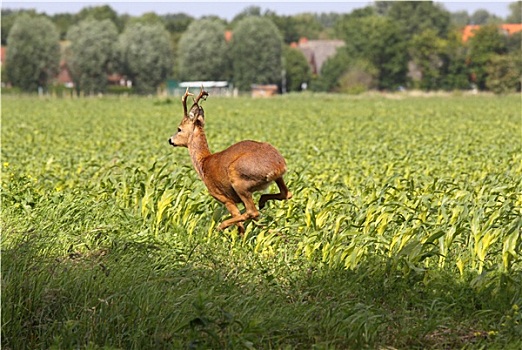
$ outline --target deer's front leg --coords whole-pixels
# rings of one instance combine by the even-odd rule
[[[243,234],[245,231],[244,227],[241,221],[237,221],[238,217],[242,217],[240,211],[235,203],[231,201],[228,201],[224,203],[227,209],[230,213],[232,217],[232,218],[224,221],[218,226],[218,230],[223,230],[234,224],[238,225],[238,230],[240,234]]]

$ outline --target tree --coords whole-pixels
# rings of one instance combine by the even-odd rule
[[[176,14],[167,14],[161,17],[163,21],[165,27],[170,34],[170,38],[173,55],[173,62],[178,62],[178,56],[177,58],[179,40],[190,24],[194,19],[190,16],[181,12]],[[175,64],[172,72],[175,77],[179,76],[179,65]]]
[[[342,47],[337,50],[336,54],[325,61],[321,69],[320,75],[316,77],[311,83],[311,89],[314,91],[333,91],[338,90],[341,76],[349,70],[349,62],[353,59],[346,48]]]
[[[522,62],[522,57],[520,52],[507,55],[495,55],[491,57],[490,63],[487,68],[486,87],[497,94],[519,91],[521,90]]]
[[[486,89],[487,71],[487,67],[490,63],[493,56],[497,54],[502,54],[506,52],[506,43],[504,38],[495,24],[481,26],[476,32],[474,36],[468,40],[469,48],[468,58],[469,65],[472,75],[472,79],[480,90]]]
[[[203,19],[191,23],[183,35],[182,35],[178,44],[178,54],[179,76],[181,80],[226,80],[230,79],[231,64],[228,55],[228,46],[225,37],[225,27],[221,22],[209,19]]]
[[[444,62],[443,71],[441,79],[441,88],[446,90],[465,89],[469,89],[470,85],[469,80],[469,69],[466,63],[467,50],[462,41],[462,32],[458,29],[454,29],[448,34],[448,38],[446,41],[446,47],[445,54],[443,55],[445,63]]]
[[[276,26],[269,19],[261,17],[247,17],[239,21],[235,29],[231,44],[231,53],[232,57],[234,82],[239,89],[244,91],[249,90],[252,84],[257,83],[259,84],[280,83],[281,79],[282,64],[281,60],[282,56],[282,38]]]
[[[194,18],[186,14],[182,13],[176,14],[167,14],[162,16],[164,23],[165,27],[171,34],[178,33],[183,33],[194,19]]]
[[[60,14],[56,14],[51,18],[56,27],[58,28],[61,40],[65,40],[67,35],[67,33],[70,27],[75,24],[76,20],[76,18],[73,14],[67,13],[62,13]]]
[[[332,28],[334,27],[336,22],[340,19],[342,15],[338,13],[332,12],[328,13],[324,13],[316,14],[314,15],[316,19],[320,24],[322,27],[328,29],[328,28]]]
[[[522,1],[518,1],[514,2],[509,5],[510,11],[511,12],[506,19],[507,24],[508,23],[522,23]]]
[[[408,57],[406,48],[407,43],[404,38],[403,28],[396,22],[384,16],[379,16],[374,14],[373,9],[370,11],[360,11],[346,16],[336,24],[336,30],[340,36],[345,41],[346,45],[338,50],[338,54],[345,55],[348,62],[355,60],[367,61],[370,66],[377,69],[377,85],[379,89],[394,89],[406,83],[406,77]],[[346,73],[337,67],[335,71],[341,74]],[[344,68],[348,68],[348,64],[344,64]],[[342,65],[342,58],[339,63]]]
[[[262,16],[261,9],[259,6],[251,5],[249,5],[234,17],[232,21],[232,26],[235,27],[235,25],[245,18],[250,17],[260,17]]]
[[[151,25],[164,25],[164,19],[155,13],[153,12],[147,12],[138,17],[132,17],[125,23],[128,25],[139,23]]]
[[[411,37],[428,29],[434,30],[439,37],[445,38],[449,29],[450,19],[450,13],[439,4],[429,1],[395,1],[390,7],[387,15],[391,20],[399,25],[403,29],[404,40],[409,41]]]
[[[283,55],[284,67],[286,74],[286,87],[287,91],[301,91],[303,83],[309,84],[311,79],[311,71],[307,61],[305,57],[302,52],[298,49],[285,46],[283,50]]]
[[[118,37],[117,27],[111,21],[107,19],[100,21],[91,18],[84,20],[70,29],[67,34],[67,38],[71,43],[68,49],[68,57],[67,61],[75,84],[78,91],[82,91],[86,93],[92,93],[105,92],[107,84],[107,76],[116,63],[116,45]]]
[[[16,20],[18,13],[19,12],[8,9],[1,9],[1,45],[6,45],[7,43],[7,38],[10,31]]]
[[[375,1],[373,7],[374,7],[377,14],[387,16],[393,4],[393,2],[391,1]]]
[[[163,26],[136,23],[128,26],[120,36],[119,41],[120,60],[122,65],[123,72],[131,79],[138,93],[153,93],[158,86],[165,80],[172,70],[172,52],[169,35]]]
[[[31,17],[23,13],[17,18],[10,31],[7,40],[8,47],[6,60],[7,72],[8,78],[13,85],[17,86],[26,91],[36,91],[38,87],[46,87],[58,71],[60,56],[59,36],[55,27],[51,21],[43,17]]]
[[[521,48],[522,38],[522,31],[518,32],[517,32],[510,35],[506,38],[506,48],[509,53],[516,51],[520,51],[522,47]]]
[[[102,5],[104,6],[87,7],[83,8],[76,16],[77,18],[77,22],[81,21],[88,18],[92,18],[100,21],[107,19],[111,21],[115,24],[120,32],[123,28],[124,24],[122,20],[114,10],[108,5]]]
[[[306,14],[299,14],[292,17],[293,19],[296,30],[300,37],[305,37],[309,39],[318,39],[320,34],[324,30],[322,26],[314,15],[304,13]]]
[[[477,25],[494,24],[498,24],[502,22],[501,18],[490,13],[487,10],[483,9],[477,9],[470,17],[471,24]]]
[[[438,37],[435,31],[431,29],[428,29],[423,32],[413,36],[409,49],[411,60],[420,71],[421,77],[419,81],[414,81],[415,87],[425,90],[434,90],[440,88],[443,64],[444,64],[443,57],[445,51],[446,41]]]
[[[458,11],[450,14],[450,23],[454,26],[460,28],[465,26],[469,24],[470,22],[470,17],[467,11]]]

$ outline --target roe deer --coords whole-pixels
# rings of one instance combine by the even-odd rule
[[[265,190],[274,180],[281,193],[273,194],[263,194],[259,201],[259,209],[263,208],[268,200],[284,200],[292,197],[283,179],[283,175],[287,169],[285,159],[271,144],[247,140],[239,142],[220,152],[212,154],[209,149],[204,130],[204,109],[198,104],[201,99],[206,100],[208,93],[202,89],[187,114],[187,96],[194,96],[187,89],[181,100],[183,106],[184,114],[177,131],[169,140],[169,145],[187,147],[194,167],[208,189],[210,195],[225,205],[232,217],[224,221],[219,225],[218,229],[223,230],[232,225],[237,225],[240,235],[245,232],[243,222],[248,219],[258,220],[259,214],[252,197],[253,192]],[[236,204],[242,202],[245,207],[245,211],[242,215]]]

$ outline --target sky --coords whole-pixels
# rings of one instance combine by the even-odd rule
[[[280,15],[293,15],[306,12],[317,13],[327,13],[331,12],[344,13],[349,13],[356,9],[369,5],[373,1],[330,1],[326,2],[310,1],[277,1],[273,0],[265,1],[240,1],[212,2],[201,0],[177,0],[173,1],[159,0],[147,2],[143,1],[105,1],[101,0],[89,1],[73,1],[69,0],[49,1],[30,1],[20,0],[16,1],[4,0],[1,8],[10,9],[34,9],[38,12],[44,12],[50,15],[58,13],[76,13],[85,7],[108,5],[119,14],[128,14],[134,16],[138,16],[148,12],[154,12],[160,15],[170,13],[185,13],[195,18],[210,15],[215,15],[230,21],[239,13],[249,6],[258,6],[263,11],[270,10]],[[445,8],[451,12],[466,10],[470,15],[478,9],[485,9],[489,12],[501,17],[505,17],[510,14],[509,5],[512,1],[449,1],[443,0],[435,2],[442,3]]]

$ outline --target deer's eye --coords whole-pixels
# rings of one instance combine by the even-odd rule
[[[180,133],[182,131],[181,128],[178,127],[177,132]]]

